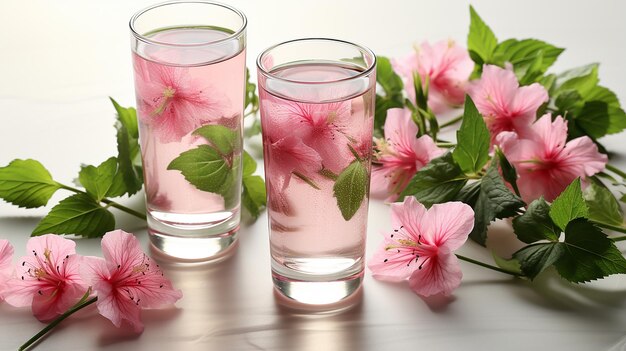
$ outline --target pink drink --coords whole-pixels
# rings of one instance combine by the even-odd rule
[[[226,41],[218,45],[199,46],[200,44],[218,42],[229,37],[232,33],[206,27],[174,28],[154,31],[145,37],[157,43],[176,43],[180,47],[152,45],[138,48],[133,54],[138,116],[149,229],[153,244],[170,255],[193,259],[216,254],[234,241],[233,232],[238,228],[240,214],[242,136],[242,119],[244,103],[245,71],[245,49],[236,41]],[[232,147],[226,150],[221,149],[213,134],[200,133],[208,125],[212,133],[227,134]],[[207,239],[202,241],[180,243],[184,238]]]
[[[310,62],[285,66],[269,71],[273,78],[260,77],[261,118],[262,122],[266,181],[268,189],[268,204],[272,266],[275,283],[281,291],[281,280],[326,282],[352,279],[361,275],[363,270],[367,219],[369,182],[375,88],[369,76],[359,76],[364,71],[357,66]],[[346,208],[342,211],[335,191],[354,194],[353,210]],[[344,172],[352,174],[348,168],[357,170],[363,179],[353,182],[338,181]],[[325,303],[330,301],[305,298],[306,302]],[[353,188],[337,191],[336,187],[347,187],[349,182]],[[288,296],[298,300],[298,296],[286,292]],[[305,84],[294,85],[294,81]]]

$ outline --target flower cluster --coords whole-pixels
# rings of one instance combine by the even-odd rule
[[[103,258],[78,255],[75,250],[75,243],[58,235],[49,234],[29,239],[27,246],[27,255],[20,258],[14,268],[11,263],[13,249],[6,240],[0,240],[0,294],[8,304],[18,307],[31,306],[34,316],[42,322],[49,322],[64,315],[71,309],[79,309],[91,303],[95,302],[100,313],[119,327],[124,319],[139,333],[144,329],[140,317],[140,310],[146,308],[155,308],[173,303],[182,297],[182,293],[175,289],[156,264],[141,250],[138,240],[131,234],[118,230],[106,233],[102,240]]]

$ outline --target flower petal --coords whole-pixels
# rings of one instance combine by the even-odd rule
[[[101,242],[104,258],[107,263],[109,270],[118,269],[118,265],[122,271],[132,270],[133,267],[140,265],[143,259],[144,255],[139,242],[135,236],[121,230],[115,230],[105,234]]]
[[[403,281],[410,277],[412,273],[416,268],[416,265],[407,265],[407,261],[409,261],[404,253],[395,250],[396,249],[387,250],[388,241],[385,241],[370,259],[368,265],[369,268],[372,272],[374,278],[384,281],[397,282]]]
[[[391,204],[392,218],[392,224],[395,231],[401,227],[404,227],[408,234],[412,237],[413,241],[418,242],[419,240],[419,236],[424,234],[423,220],[426,214],[426,208],[412,196],[406,196],[403,203],[395,203]]]
[[[448,202],[446,203],[433,205],[424,216],[422,220],[422,227],[424,231],[423,240],[427,243],[440,248],[445,247],[450,251],[454,251],[463,245],[466,241],[470,232],[472,231],[474,224],[474,212],[471,207],[466,204],[459,202]]]
[[[415,270],[409,279],[409,284],[412,290],[419,295],[424,296],[429,296],[438,294],[449,295],[460,285],[462,277],[462,272],[457,258],[451,251],[440,250],[438,255],[432,257],[422,265],[422,269]]]

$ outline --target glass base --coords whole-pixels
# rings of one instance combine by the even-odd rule
[[[216,260],[225,257],[235,246],[237,239],[237,233],[239,229],[239,213],[225,221],[207,226],[177,226],[166,224],[157,220],[148,213],[148,231],[150,240],[153,247],[166,256],[183,261],[201,261]]]
[[[275,289],[283,296],[298,303],[306,305],[329,305],[336,304],[347,299],[357,292],[361,286],[363,278],[363,270],[349,276],[339,279],[323,281],[317,279],[311,280],[293,279],[272,270],[272,277]]]

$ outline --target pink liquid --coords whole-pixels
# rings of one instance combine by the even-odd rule
[[[204,138],[191,134],[203,125],[223,125],[241,135],[241,128],[244,99],[243,91],[245,84],[245,50],[240,50],[234,41],[220,46],[179,48],[163,46],[143,46],[140,52],[133,53],[140,136],[149,222],[151,229],[166,224],[160,231],[168,232],[167,227],[182,229],[216,228],[216,233],[224,233],[239,224],[240,181],[235,181],[228,191],[221,194],[200,190],[188,182],[179,170],[174,169],[168,170],[168,165],[182,153],[208,143]],[[230,34],[218,30],[203,28],[175,28],[156,32],[150,38],[156,41],[182,44],[205,43],[224,38]],[[235,174],[235,179],[241,179],[241,156],[242,146],[240,141],[230,157]]]
[[[264,140],[265,169],[269,198],[270,240],[273,272],[289,278],[307,280],[316,275],[320,279],[338,279],[360,273],[363,268],[367,219],[374,97],[374,87],[367,78],[357,78],[350,81],[321,88],[317,85],[297,86],[286,81],[267,80],[265,84],[260,84],[261,116]],[[350,147],[360,156],[367,170],[367,180],[363,185],[366,194],[355,214],[348,221],[343,217],[334,194],[335,177],[354,161],[355,157]],[[271,73],[285,79],[309,82],[329,82],[353,77],[360,72],[352,68],[333,65],[309,63],[279,69]]]

